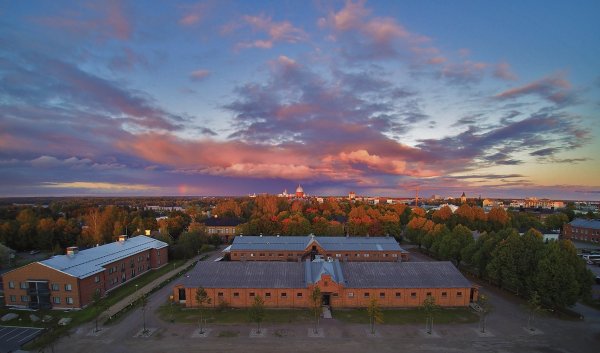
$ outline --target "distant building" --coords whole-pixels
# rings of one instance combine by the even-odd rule
[[[350,200],[354,200],[356,197],[356,193],[353,191],[351,191],[348,196],[349,201]]]
[[[297,188],[296,187],[295,196],[298,198],[303,198],[305,195],[304,191],[301,185],[299,184]]]
[[[204,221],[204,223],[206,230],[209,235],[216,235],[220,236],[223,242],[228,243],[235,237],[235,233],[236,227],[242,223],[240,220],[232,218],[222,218],[214,217]]]
[[[534,208],[553,209],[564,208],[565,206],[564,202],[560,201],[556,201],[547,199],[538,199],[534,197],[530,198],[528,198],[524,200],[524,207],[527,208]]]
[[[296,308],[307,308],[311,305],[310,296],[315,288],[320,288],[322,304],[337,308],[366,308],[372,299],[376,299],[381,307],[420,307],[426,297],[433,296],[437,305],[445,307],[465,307],[478,299],[478,287],[467,280],[451,262],[370,262],[310,261],[300,262],[206,262],[198,263],[173,290],[174,300],[188,307],[198,306],[195,296],[198,288],[203,287],[210,299],[208,306],[216,307],[221,303],[226,303],[232,307],[251,307],[256,296],[263,298],[265,307]]]
[[[90,304],[95,291],[103,296],[108,292],[118,287],[134,278],[147,272],[152,269],[160,268],[168,263],[168,244],[158,240],[141,235],[132,238],[122,235],[116,242],[79,251],[77,247],[68,247],[66,255],[58,255],[46,260],[34,262],[3,274],[2,278],[6,305],[12,307],[35,309],[59,309],[82,308]]]
[[[309,235],[305,237],[297,236],[238,236],[234,238],[232,245],[225,249],[231,261],[299,261],[307,259],[313,260],[318,256],[345,261],[355,261],[372,262],[407,261],[409,254],[406,250],[402,249],[393,237],[333,237]]]
[[[578,218],[569,223],[564,225],[562,234],[563,238],[573,240],[588,241],[594,243],[600,242],[600,220],[591,220]]]
[[[465,203],[467,202],[467,198],[465,192],[463,192],[460,198],[461,202],[461,203]]]

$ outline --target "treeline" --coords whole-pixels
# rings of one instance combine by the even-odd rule
[[[424,217],[415,216],[407,225],[407,237],[428,253],[439,260],[450,260],[458,267],[465,269],[480,277],[527,299],[535,293],[541,294],[542,303],[549,308],[563,308],[575,304],[578,299],[589,297],[594,278],[582,259],[578,257],[574,245],[569,241],[556,241],[544,242],[542,234],[533,228],[521,235],[511,226],[509,219],[499,210],[495,213],[488,213],[488,221],[493,223],[489,226],[499,230],[489,232],[475,233],[469,228],[461,224],[457,224],[452,228]],[[442,220],[434,214],[433,219]],[[490,221],[490,214],[494,215]],[[501,229],[502,224],[507,227]]]

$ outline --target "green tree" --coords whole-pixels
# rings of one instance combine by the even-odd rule
[[[265,307],[263,298],[259,295],[254,296],[254,300],[249,312],[250,320],[257,323],[257,333],[261,334],[261,329],[260,325],[263,320],[265,316]]]
[[[539,293],[543,293],[542,303],[546,306],[553,308],[563,308],[575,304],[579,296],[579,285],[575,271],[572,266],[569,266],[565,254],[562,250],[558,242],[551,242],[545,246],[540,258],[534,280],[535,291]]]
[[[508,288],[518,293],[521,285],[518,275],[518,262],[519,264],[522,249],[520,236],[516,232],[510,234],[507,238],[502,240],[491,253],[492,258],[486,269],[490,279],[496,282],[501,288]]]
[[[462,259],[462,251],[467,248],[470,244],[474,242],[471,230],[465,226],[457,225],[450,233],[446,233],[441,240],[438,250],[441,257],[445,259],[452,260],[458,268]]]
[[[429,295],[424,299],[422,307],[422,309],[425,313],[426,317],[426,331],[429,335],[430,334],[432,333],[434,312],[438,310],[439,308],[435,301],[434,297],[430,295]]]
[[[372,298],[369,303],[368,307],[367,308],[367,312],[369,319],[371,335],[375,333],[375,325],[376,323],[380,324],[383,323],[383,314],[377,300],[374,298]]]
[[[314,317],[314,334],[318,333],[318,329],[319,319],[322,312],[322,295],[319,287],[315,286],[310,295],[309,299],[312,313]]]
[[[199,312],[200,316],[199,325],[199,333],[202,334],[204,333],[204,320],[203,316],[204,310],[205,305],[210,305],[211,303],[211,299],[208,295],[206,291],[203,287],[199,287],[196,292],[196,296],[195,297]]]

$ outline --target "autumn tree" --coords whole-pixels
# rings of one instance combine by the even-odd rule
[[[212,214],[216,215],[222,218],[239,218],[242,214],[242,210],[238,202],[234,200],[227,200],[218,203],[213,210]]]
[[[208,295],[206,291],[203,287],[199,287],[196,291],[196,297],[195,295],[196,302],[198,306],[198,310],[200,315],[199,326],[199,333],[202,334],[204,333],[204,317],[203,319],[204,309],[205,305],[210,305],[212,300],[211,299]]]
[[[376,298],[372,298],[369,303],[368,307],[367,308],[367,313],[369,318],[370,328],[371,334],[375,334],[375,325],[376,323],[380,324],[383,323],[383,314],[380,307],[378,302]]]
[[[319,319],[322,312],[322,297],[321,292],[319,287],[315,286],[313,290],[310,293],[309,301],[310,303],[311,309],[314,319],[314,333],[317,334],[318,330]]]
[[[432,218],[435,222],[440,223],[444,223],[448,221],[452,217],[453,213],[450,207],[446,205],[437,210],[433,213]]]
[[[510,220],[508,213],[501,207],[494,207],[487,213],[487,219],[490,224],[492,229],[499,230],[505,227],[509,224]]]
[[[257,323],[257,333],[261,333],[260,325],[263,320],[265,316],[265,307],[263,298],[259,295],[255,295],[252,305],[249,312],[250,320]]]

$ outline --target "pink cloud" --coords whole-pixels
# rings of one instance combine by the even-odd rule
[[[210,75],[210,71],[203,69],[199,69],[190,73],[190,79],[193,81],[200,81],[206,78]]]
[[[131,39],[133,32],[132,23],[122,1],[118,0],[108,0],[104,2],[88,6],[94,12],[90,15],[83,10],[73,10],[66,12],[62,16],[38,18],[36,21],[47,26],[62,29],[76,35],[91,35],[100,37],[102,39],[113,38],[123,40]]]
[[[505,62],[502,62],[497,64],[495,68],[493,73],[494,77],[510,81],[517,80],[518,77],[513,73],[509,64]]]
[[[303,30],[294,26],[288,21],[275,22],[271,18],[264,15],[252,16],[246,15],[242,17],[243,23],[233,23],[223,26],[221,33],[225,34],[229,34],[244,27],[249,27],[254,31],[266,34],[268,38],[264,38],[253,40],[240,42],[235,45],[236,49],[256,48],[265,49],[272,48],[274,44],[279,42],[290,43],[297,43],[306,41],[309,37]]]
[[[184,13],[179,20],[178,23],[183,26],[192,26],[202,21],[206,17],[207,13],[211,8],[214,4],[211,2],[201,2],[196,4],[186,5],[182,5],[181,8]]]
[[[555,103],[563,103],[573,99],[570,82],[561,73],[545,77],[522,86],[510,89],[493,96],[498,99],[507,99],[516,98],[532,94],[540,96]]]

